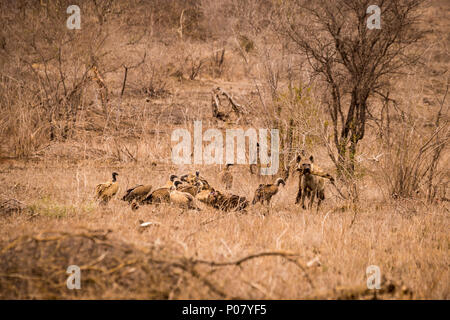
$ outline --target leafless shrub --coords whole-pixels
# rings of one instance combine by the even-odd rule
[[[223,49],[218,49],[213,51],[211,55],[210,62],[210,72],[213,77],[221,77],[223,73],[224,68],[225,56],[225,48],[221,48]]]
[[[145,95],[148,99],[167,97],[170,93],[168,78],[169,75],[167,67],[156,62],[147,62],[143,67],[141,71],[142,73],[142,86],[141,90]]]
[[[150,25],[152,35],[161,32],[169,33],[167,37],[176,36],[180,39],[190,38],[193,39],[205,39],[208,33],[203,24],[204,16],[200,0],[183,0],[178,1],[155,0],[146,3],[140,1],[134,2],[134,8],[132,7],[130,12],[137,9],[142,10],[148,15],[150,15],[151,27]],[[129,18],[130,22],[135,25],[148,24],[148,20],[144,20],[138,15]]]
[[[448,91],[448,84],[444,96],[439,99],[439,107],[433,112],[430,124],[424,127],[424,119],[419,118],[415,113],[407,109],[403,110],[397,105],[397,116],[395,124],[392,124],[393,114],[386,113],[386,120],[383,124],[382,149],[384,155],[379,164],[382,176],[387,186],[388,195],[394,198],[408,198],[415,197],[424,198],[430,203],[436,200],[445,200],[448,186],[448,177],[445,165],[442,164],[444,152],[448,146],[450,139],[450,132],[447,114],[449,105],[445,103]],[[387,101],[384,103],[396,103],[396,101]]]
[[[9,102],[9,106],[2,105],[3,111],[12,113],[7,118],[12,122],[4,124],[12,137],[21,137],[15,145],[14,156],[29,156],[41,145],[49,141],[65,140],[73,136],[79,112],[87,102],[85,98],[86,89],[95,75],[91,75],[91,67],[100,64],[99,57],[104,54],[102,47],[107,34],[101,29],[89,28],[89,20],[85,18],[84,25],[88,31],[82,33],[70,32],[65,28],[65,15],[61,14],[61,6],[50,1],[43,6],[38,2],[29,5],[31,10],[26,10],[22,7],[14,4],[1,4],[8,13],[4,15],[6,26],[4,32],[9,35],[5,49],[0,54],[10,62],[2,71],[3,83],[0,90],[13,90],[13,92],[6,92],[0,93]],[[106,109],[106,101],[102,97],[102,107]],[[8,84],[11,80],[16,84],[15,88]],[[41,15],[39,19],[35,19],[36,12]],[[62,27],[54,28],[55,24]]]
[[[198,76],[204,67],[207,60],[205,58],[201,57],[201,54],[197,52],[192,52],[187,55],[187,56],[185,60],[187,72],[188,76],[190,80],[195,80]]]
[[[112,7],[116,0],[103,0],[105,1],[92,0],[93,6],[93,10],[95,13],[98,19],[99,24],[101,25],[105,22],[104,21],[108,19],[108,15],[112,13]]]
[[[26,87],[22,85],[22,83],[3,76],[0,81],[0,90],[1,110],[2,116],[0,122],[0,130],[2,143],[12,147],[12,154],[19,157],[27,157],[40,148],[44,143],[49,127],[48,123],[46,120],[47,116],[44,109],[36,101],[33,97],[33,93]]]
[[[253,41],[248,37],[244,35],[240,35],[239,38],[239,44],[242,49],[247,53],[249,53],[253,51],[255,47],[254,41]]]

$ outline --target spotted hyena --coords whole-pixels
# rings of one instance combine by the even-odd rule
[[[305,202],[306,196],[309,200],[308,208],[311,209],[314,201],[316,196],[318,200],[317,206],[317,210],[319,209],[321,202],[325,199],[324,180],[323,178],[327,178],[331,181],[334,181],[333,177],[329,174],[325,173],[324,171],[314,164],[314,157],[311,155],[309,158],[298,155],[296,160],[297,160],[297,170],[300,174],[299,179],[299,187],[295,203],[297,204],[301,200],[302,209],[306,209]]]

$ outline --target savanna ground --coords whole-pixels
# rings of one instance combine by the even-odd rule
[[[286,186],[275,195],[269,208],[259,205],[251,206],[244,212],[223,212],[204,206],[199,212],[168,205],[144,205],[134,212],[121,198],[126,189],[138,184],[164,185],[170,175],[199,170],[213,187],[224,189],[218,177],[221,165],[172,165],[170,135],[175,128],[187,128],[193,136],[193,120],[202,120],[203,128],[270,128],[275,123],[285,125],[293,115],[293,137],[288,154],[304,150],[315,155],[315,162],[335,177],[337,168],[330,159],[326,109],[321,105],[322,88],[302,73],[304,60],[282,49],[266,18],[271,2],[261,6],[255,1],[227,1],[128,2],[81,2],[82,30],[65,30],[66,6],[45,1],[12,5],[2,0],[2,17],[14,21],[0,35],[1,92],[0,229],[0,298],[177,299],[239,298],[250,299],[374,298],[374,290],[367,290],[367,266],[380,266],[383,286],[377,297],[389,299],[449,299],[448,142],[448,101],[444,100],[448,89],[448,2],[432,1],[423,11],[423,26],[433,29],[426,37],[425,63],[391,83],[391,98],[397,101],[387,125],[383,103],[372,99],[372,118],[365,137],[358,146],[355,174],[351,181],[337,180],[336,185],[343,194],[326,181],[326,198],[318,212],[305,210],[294,203],[298,187],[298,174],[291,171]],[[277,178],[251,175],[248,165],[235,165],[232,170],[234,177],[232,192],[251,200],[257,185]],[[248,111],[241,118],[235,117],[225,100],[220,108],[231,116],[225,123],[211,116],[211,89],[220,86]],[[426,167],[436,153],[423,154],[424,143],[439,136],[446,142],[436,163],[433,200],[427,197],[428,178]],[[119,172],[120,192],[104,207],[94,201],[94,186],[110,179],[113,171]],[[81,266],[82,289],[68,291],[66,268],[73,264]],[[108,89],[108,100],[103,102],[99,88],[87,73],[94,60]],[[418,180],[415,187],[402,186],[401,179]],[[262,253],[274,255],[253,257],[239,264],[239,259]],[[123,95],[124,66],[129,67]],[[394,132],[389,144],[384,140],[387,132]],[[143,230],[139,221],[154,222]],[[36,18],[18,20],[22,15]]]

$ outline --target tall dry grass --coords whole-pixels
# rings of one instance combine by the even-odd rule
[[[23,201],[31,212],[25,211],[0,218],[3,243],[26,234],[36,234],[46,230],[73,232],[82,228],[113,231],[110,237],[141,248],[152,246],[171,248],[170,255],[174,259],[189,258],[220,262],[232,261],[251,254],[267,251],[284,251],[298,254],[297,260],[304,266],[316,257],[321,264],[305,268],[310,284],[301,269],[280,257],[267,257],[251,260],[242,265],[217,268],[214,273],[210,267],[202,267],[198,271],[228,295],[254,299],[296,299],[326,296],[340,297],[332,291],[344,288],[357,291],[367,283],[366,268],[370,265],[379,265],[383,277],[395,283],[398,288],[404,286],[412,291],[414,298],[437,299],[448,299],[448,211],[445,207],[418,203],[374,202],[357,208],[357,220],[328,187],[324,205],[318,213],[302,210],[293,204],[297,187],[295,178],[274,198],[271,211],[261,207],[251,207],[246,214],[220,212],[206,208],[199,212],[168,206],[144,206],[133,212],[128,205],[118,199],[112,200],[107,207],[99,207],[93,200],[93,188],[100,181],[106,180],[112,170],[119,171],[120,196],[126,188],[137,183],[149,183],[156,186],[161,185],[167,180],[167,172],[180,173],[176,169],[160,171],[156,168],[129,165],[96,168],[90,165],[63,167],[48,164],[35,167],[4,168],[8,173],[2,173],[2,194]],[[250,197],[259,182],[247,174],[247,168],[235,168],[241,178],[234,185],[232,192]],[[209,291],[196,291],[187,283],[182,283],[179,298],[202,298],[221,297]],[[200,168],[202,174],[215,186],[220,187],[216,169]],[[139,220],[160,223],[139,233]],[[133,293],[115,292],[115,296],[134,298]],[[77,264],[77,255],[74,251],[70,263]],[[28,292],[24,290],[18,296],[27,297]],[[10,296],[7,291],[1,290],[3,297]],[[110,296],[108,292],[103,292],[101,296]],[[100,296],[86,295],[92,299]],[[403,299],[409,296],[396,296]],[[98,258],[94,254],[90,259]]]

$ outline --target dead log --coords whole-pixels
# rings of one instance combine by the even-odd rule
[[[230,104],[234,112],[239,116],[242,114],[248,113],[243,106],[237,103],[232,97],[232,96],[222,89],[218,87],[217,89],[218,93],[219,93],[226,97]]]
[[[213,117],[214,117],[222,121],[226,121],[228,119],[228,115],[227,115],[224,113],[219,111],[220,101],[220,99],[216,89],[213,89],[212,92],[212,99],[211,104]]]

